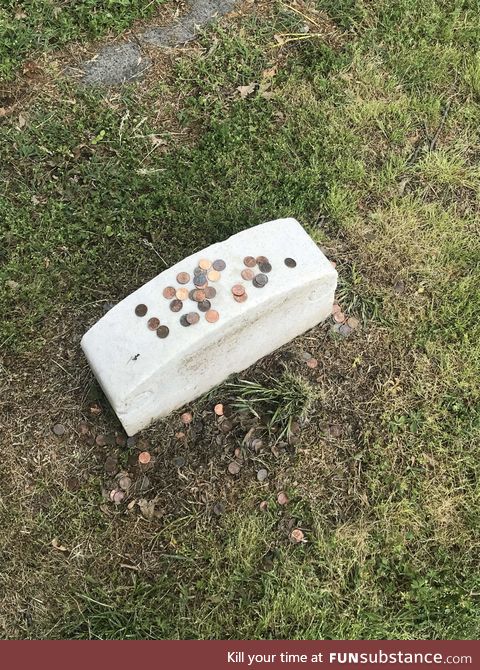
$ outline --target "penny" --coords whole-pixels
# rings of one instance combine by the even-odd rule
[[[178,290],[177,288],[175,295],[177,299],[182,300],[182,301],[187,299],[189,295],[189,292],[187,288],[179,288]]]
[[[190,424],[193,420],[193,416],[191,412],[184,412],[180,417],[182,422],[186,425]]]
[[[205,315],[206,320],[211,323],[217,322],[219,319],[219,313],[215,310],[209,310]]]
[[[132,481],[130,477],[126,476],[122,476],[119,480],[119,484],[120,488],[126,491],[131,487]]]
[[[290,539],[292,542],[297,544],[303,542],[304,540],[304,534],[301,529],[296,528],[291,532]]]
[[[65,428],[62,424],[57,424],[53,426],[53,431],[56,436],[62,436],[65,432],[66,429]]]
[[[254,257],[250,256],[246,256],[243,260],[244,265],[250,268],[254,267],[256,265],[256,261]]]
[[[198,303],[198,309],[202,312],[207,312],[210,310],[211,306],[211,302],[209,300],[205,300],[203,301]]]
[[[171,286],[167,286],[163,291],[163,296],[167,299],[171,299],[175,297],[176,291],[174,287]]]
[[[175,299],[170,304],[170,310],[173,312],[178,312],[183,308],[183,304],[181,300]]]
[[[206,283],[207,281],[207,277],[205,273],[203,273],[194,277],[194,282],[195,286],[199,287],[203,287]]]
[[[209,280],[214,282],[218,281],[221,277],[221,273],[219,271],[215,270],[210,270],[207,275],[208,279]]]
[[[238,284],[236,284],[231,289],[234,296],[242,296],[244,293],[245,295],[245,289],[242,285]]]
[[[122,491],[118,490],[114,493],[113,497],[113,501],[115,504],[119,504],[123,501],[125,497],[125,493]]]
[[[333,315],[337,313],[339,313],[342,311],[340,305],[336,303],[334,304],[333,304],[331,312],[332,312],[332,316]]]
[[[282,491],[280,492],[279,492],[277,496],[277,500],[278,504],[283,505],[284,505],[288,504],[289,500],[286,494]]]
[[[268,282],[268,277],[264,274],[257,274],[254,279],[253,281],[253,285],[258,288],[263,288]]]
[[[240,296],[234,295],[234,298],[236,302],[241,303],[245,302],[248,298],[248,297],[247,293],[244,293],[244,294]]]
[[[346,318],[344,313],[341,311],[339,311],[334,314],[333,315],[334,320],[338,323],[340,324],[345,322]]]
[[[255,275],[253,271],[251,269],[247,268],[243,270],[242,269],[241,275],[243,279],[247,281],[251,281],[254,277]]]
[[[318,364],[318,360],[317,359],[313,357],[306,361],[306,365],[310,368],[313,369],[317,368]]]
[[[203,274],[204,272],[204,271],[201,267],[197,266],[194,270],[194,276],[198,276],[199,274]]]
[[[224,408],[223,404],[219,403],[215,405],[214,410],[215,414],[218,416],[223,416],[224,412]]]
[[[194,312],[191,312],[186,315],[186,319],[189,324],[193,325],[199,322],[200,317],[198,313]]]
[[[218,259],[213,262],[213,269],[220,272],[226,269],[226,265],[225,261],[221,259]]]
[[[241,470],[241,466],[237,463],[233,461],[228,465],[228,471],[230,474],[235,475],[239,474],[240,470]]]
[[[176,278],[178,283],[181,284],[187,284],[190,280],[190,275],[186,272],[180,272],[177,276]]]
[[[258,256],[255,260],[258,265],[262,264],[269,263],[269,259],[267,257],[263,256]]]
[[[147,306],[143,304],[140,304],[136,306],[135,310],[135,314],[140,317],[141,317],[145,316],[148,310]]]
[[[160,325],[160,321],[158,318],[154,317],[150,318],[147,324],[148,328],[153,331],[157,330]]]
[[[145,451],[144,451],[139,454],[138,459],[139,462],[144,465],[148,464],[151,460],[151,456],[149,452]]]
[[[162,339],[165,339],[169,334],[169,329],[168,327],[163,325],[158,328],[156,332],[157,332],[157,336]]]
[[[193,301],[195,301],[195,290],[197,289],[193,289],[189,291],[189,299]]]
[[[357,318],[353,317],[349,317],[347,320],[347,324],[350,328],[355,329],[360,325],[360,321]]]
[[[185,327],[189,327],[191,324],[188,322],[187,317],[186,315],[182,315],[180,319],[180,324]]]
[[[210,260],[206,259],[201,259],[198,264],[199,267],[203,270],[209,270],[212,266],[212,264]]]
[[[197,302],[203,302],[206,298],[206,294],[205,290],[199,289],[193,291],[193,299]]]
[[[268,475],[268,472],[264,467],[257,472],[257,480],[260,482],[262,482],[267,479]]]
[[[263,263],[259,263],[259,268],[262,273],[269,273],[272,269],[272,267],[270,263],[268,262],[261,262]]]
[[[290,268],[292,268],[296,267],[297,263],[296,262],[293,258],[285,258],[284,261],[285,265]]]
[[[215,298],[216,294],[216,289],[213,287],[209,287],[208,285],[205,289],[205,294],[207,299],[211,299]]]

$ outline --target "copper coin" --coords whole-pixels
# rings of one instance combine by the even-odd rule
[[[183,308],[183,304],[181,300],[175,299],[170,304],[170,310],[173,312],[178,312]]]
[[[147,324],[149,329],[153,331],[157,330],[157,329],[160,325],[160,321],[158,318],[154,317],[153,317],[151,318],[150,318]]]
[[[211,299],[215,298],[216,294],[216,290],[214,287],[210,287],[209,286],[205,287],[205,294],[207,299]]]
[[[285,258],[284,261],[285,265],[290,268],[292,268],[296,267],[297,263],[296,262],[293,258]]]
[[[231,289],[234,296],[241,296],[245,293],[245,289],[242,285],[238,284],[236,284]]]
[[[163,291],[163,296],[167,299],[171,299],[175,297],[175,294],[176,292],[174,287],[168,286]]]
[[[197,266],[194,270],[194,276],[198,276],[199,274],[203,274],[204,272],[204,271],[201,267]]]
[[[148,464],[151,460],[151,456],[149,452],[145,451],[144,451],[139,454],[138,459],[139,462],[144,465]]]
[[[211,323],[217,322],[219,319],[219,313],[215,310],[209,310],[205,315],[206,320]]]
[[[240,473],[241,467],[239,464],[234,461],[232,461],[228,466],[228,472],[233,475],[236,475]]]
[[[344,323],[346,319],[345,315],[342,311],[338,311],[333,315],[334,321],[340,324]]]
[[[209,280],[214,282],[218,281],[221,277],[221,275],[219,271],[215,270],[210,270],[207,275],[208,279]]]
[[[175,294],[176,298],[183,301],[187,299],[189,295],[189,292],[187,288],[180,288],[178,289],[177,289]]]
[[[250,256],[246,256],[243,260],[244,265],[250,268],[254,267],[256,265],[256,261],[254,257]]]
[[[148,310],[147,306],[143,304],[140,304],[136,306],[135,310],[135,314],[140,317],[141,317],[145,316]]]
[[[263,288],[268,282],[268,277],[264,274],[259,274],[257,275],[256,275],[253,281],[253,285],[258,288]]]
[[[195,290],[197,289],[193,289],[189,291],[189,299],[193,301],[195,301]]]
[[[212,264],[210,260],[206,259],[201,259],[198,264],[199,267],[203,270],[209,270],[212,266]]]
[[[223,404],[219,403],[215,405],[214,410],[215,414],[218,416],[223,416],[224,412],[224,408]]]
[[[198,303],[198,309],[202,312],[207,312],[210,310],[211,306],[211,302],[209,300],[205,300],[203,301]]]
[[[353,317],[349,317],[347,320],[347,324],[350,328],[355,329],[360,325],[360,321],[357,318]]]
[[[272,266],[271,265],[268,261],[266,262],[259,263],[259,268],[262,273],[268,273],[272,270]]]
[[[182,315],[180,319],[180,324],[185,327],[189,327],[191,325],[188,321],[186,315]]]
[[[267,257],[263,256],[258,256],[255,260],[258,265],[266,263],[269,263],[269,259]]]
[[[169,328],[166,326],[160,326],[157,330],[157,336],[162,339],[165,339],[169,334]]]
[[[200,317],[198,313],[194,312],[191,312],[186,315],[186,319],[189,324],[193,325],[199,322]]]
[[[245,302],[248,298],[248,297],[247,293],[244,293],[244,294],[240,296],[234,295],[234,298],[236,302],[241,303]]]
[[[207,282],[207,277],[205,273],[203,273],[194,277],[194,282],[195,286],[199,287],[203,287]]]
[[[182,422],[186,425],[190,424],[193,420],[193,416],[191,412],[184,412],[180,417]]]
[[[226,269],[226,265],[225,261],[221,259],[218,259],[213,262],[213,269],[220,272]]]
[[[309,368],[314,369],[318,367],[318,361],[317,359],[313,357],[306,361],[306,364]]]
[[[186,272],[180,272],[177,276],[176,278],[178,283],[181,284],[187,284],[190,280],[190,275]]]
[[[243,270],[242,269],[241,275],[243,279],[247,281],[251,281],[254,277],[255,275],[253,271],[251,269],[247,268]]]
[[[199,289],[195,290],[194,290],[193,294],[195,302],[201,302],[205,300],[206,298],[206,294],[205,290]]]
[[[332,316],[333,315],[342,311],[340,305],[336,303],[334,303],[332,307],[331,314],[332,312]]]

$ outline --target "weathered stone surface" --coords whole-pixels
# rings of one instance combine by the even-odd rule
[[[253,227],[193,255],[160,274],[115,306],[86,333],[82,340],[82,348],[97,378],[128,435],[132,435],[157,419],[188,403],[218,384],[231,374],[244,370],[256,361],[328,317],[332,308],[337,278],[337,272],[297,221],[293,219],[281,219]],[[189,327],[181,326],[180,318],[187,313],[197,311],[195,302],[186,299],[180,312],[173,313],[169,307],[170,301],[163,297],[163,290],[169,286],[181,288],[176,279],[178,273],[187,272],[191,275],[201,259],[222,259],[227,263],[219,280],[211,284],[217,292],[211,306],[221,317],[215,322],[208,322],[201,312],[199,322]],[[251,282],[242,280],[240,273],[245,267],[243,260],[246,256],[266,256],[272,266],[265,288],[255,288]],[[147,323],[154,316],[171,331],[164,340],[148,329]],[[237,302],[232,293],[232,286],[243,285],[249,297],[245,302]],[[142,317],[136,316],[135,307],[141,304],[148,306],[148,313]],[[296,260],[296,267],[286,267],[285,258]]]
[[[105,47],[92,59],[83,65],[83,83],[91,85],[116,85],[130,82],[141,78],[150,65],[150,59],[144,55],[138,45],[130,42],[118,45],[114,45]]]

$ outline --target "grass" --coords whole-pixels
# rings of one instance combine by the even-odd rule
[[[146,638],[477,638],[479,627],[479,388],[480,246],[478,236],[478,22],[475,2],[390,0],[374,3],[323,0],[294,5],[312,19],[311,32],[325,35],[280,45],[274,35],[302,32],[304,19],[281,3],[270,3],[208,29],[196,44],[171,57],[157,54],[145,84],[107,91],[80,88],[60,75],[53,51],[48,80],[24,100],[13,83],[4,93],[15,105],[0,121],[1,188],[0,303],[0,405],[2,490],[0,496],[0,629],[3,637]],[[120,430],[79,352],[79,338],[108,302],[119,300],[170,264],[216,240],[266,219],[295,215],[336,264],[340,276],[338,298],[345,311],[361,320],[361,328],[347,340],[337,336],[329,323],[314,329],[245,373],[235,389],[243,402],[281,420],[281,429],[307,413],[294,445],[278,449],[254,418],[232,407],[231,428],[224,433],[212,410],[216,402],[230,403],[223,387],[190,407],[195,421],[186,430],[176,414],[142,434],[156,460],[146,479],[131,463],[132,450],[84,441],[77,424],[86,419],[94,436]],[[120,30],[147,11],[147,3],[129,3],[111,13],[87,13],[88,2],[61,4],[63,23],[49,22],[48,43],[37,42],[48,5],[31,1],[18,42],[2,71],[6,80],[23,76],[21,62],[68,42]],[[112,506],[107,497],[115,482],[104,471],[104,459],[112,451],[139,486],[129,498],[154,501],[156,515],[149,522],[134,508]],[[253,428],[261,434],[266,447],[257,454],[245,447],[243,438]],[[241,474],[235,479],[225,473],[231,458],[242,458]],[[294,546],[289,540],[292,525],[303,530],[307,542]],[[308,369],[300,354],[306,350],[319,360],[318,369]],[[50,426],[59,421],[68,429],[62,441],[54,437]],[[236,88],[258,82],[253,94],[242,100]],[[256,482],[258,468],[270,471],[266,483]],[[91,401],[103,404],[100,417],[89,412]],[[281,489],[291,500],[285,507],[276,502]],[[13,8],[2,9],[11,23]],[[55,537],[67,551],[52,546]]]

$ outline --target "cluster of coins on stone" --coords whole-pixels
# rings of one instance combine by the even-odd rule
[[[147,324],[148,329],[156,332],[157,336],[162,339],[168,337],[169,333],[169,329],[166,325],[162,325],[157,317],[152,317],[148,319]],[[148,307],[144,304],[138,304],[135,309],[135,313],[138,317],[142,317],[146,316],[148,311]]]
[[[268,282],[268,278],[267,274],[273,269],[267,257],[263,256],[254,257],[252,256],[246,256],[243,260],[245,267],[241,272],[242,279],[246,281],[251,281],[256,288],[264,288]],[[231,290],[235,301],[241,303],[245,302],[248,298],[248,295],[244,286],[240,284],[235,284]],[[259,271],[256,271],[257,266]]]

